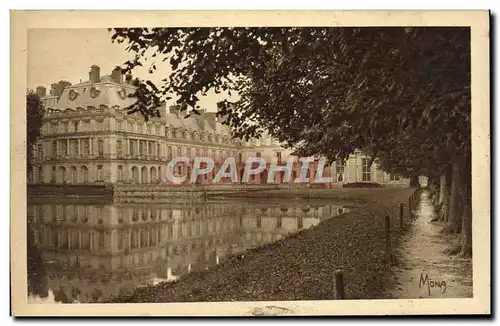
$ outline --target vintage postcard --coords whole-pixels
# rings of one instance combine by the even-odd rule
[[[489,11],[12,11],[11,16],[11,174],[11,256],[12,314],[16,316],[236,316],[490,314],[490,156]]]

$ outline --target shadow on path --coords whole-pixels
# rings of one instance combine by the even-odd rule
[[[398,299],[425,298],[459,298],[472,297],[472,264],[471,259],[465,259],[445,254],[445,250],[453,241],[457,241],[457,237],[440,234],[443,224],[431,222],[434,214],[434,208],[431,203],[428,192],[425,190],[420,193],[419,203],[416,208],[416,217],[407,233],[402,237],[397,253],[397,265],[395,269],[395,278],[393,282],[393,288],[389,290],[388,297]]]

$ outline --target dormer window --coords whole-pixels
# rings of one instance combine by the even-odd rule
[[[73,101],[74,100],[78,97],[79,94],[73,89],[72,88],[69,92],[69,99]]]

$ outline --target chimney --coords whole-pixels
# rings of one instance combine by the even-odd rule
[[[166,101],[162,101],[160,107],[157,109],[160,111],[160,115],[163,119],[166,115],[167,110]]]
[[[188,114],[187,109],[187,105],[185,104],[182,105],[178,104],[170,107],[170,113],[176,114],[178,118],[183,118]]]
[[[206,112],[206,110],[201,111],[203,112],[199,112],[205,115],[203,116],[205,116],[207,120],[211,121],[215,121],[217,120],[216,117],[216,113],[214,112]]]
[[[52,83],[51,86],[50,95],[53,96],[57,96],[56,94],[57,92],[58,84],[56,83]]]
[[[170,110],[169,110],[171,114],[175,114],[179,119],[180,117],[180,105],[172,105],[171,107],[170,105]]]
[[[50,95],[60,97],[62,94],[65,88],[71,86],[71,83],[62,80],[57,83],[55,83],[51,84],[51,88]]]
[[[62,95],[62,91],[66,88],[71,86],[72,85],[71,83],[67,81],[62,80],[57,84],[59,84],[61,89],[61,93]]]
[[[115,67],[115,69],[113,69],[111,74],[111,78],[115,83],[122,84],[123,82],[123,75],[120,67]]]
[[[41,98],[45,97],[46,95],[46,88],[42,86],[38,86],[37,88],[36,86],[36,94]]]
[[[216,113],[214,112],[206,112],[206,110],[204,110],[203,117],[204,115],[205,124],[211,125],[209,126],[216,131],[217,131],[217,124]]]
[[[92,65],[89,74],[89,79],[91,83],[98,83],[100,80],[100,70],[99,66],[95,65]]]
[[[221,111],[220,108],[217,108],[217,112],[216,117],[217,117],[217,121],[223,124],[225,124],[227,120],[227,117],[222,115],[220,112]]]

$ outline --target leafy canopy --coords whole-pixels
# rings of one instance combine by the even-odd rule
[[[399,27],[360,28],[116,28],[112,30],[112,41],[128,43],[127,50],[135,54],[135,59],[126,62],[122,68],[124,73],[131,74],[135,67],[145,65],[148,60],[151,74],[162,64],[169,64],[173,70],[157,86],[149,80],[143,81],[137,80],[137,102],[129,108],[131,112],[140,112],[146,117],[157,114],[156,109],[163,100],[170,100],[172,94],[178,95],[178,103],[187,104],[196,114],[198,99],[212,89],[216,92],[236,93],[239,97],[233,101],[226,100],[218,103],[218,112],[232,128],[233,136],[243,138],[256,137],[264,130],[301,155],[323,155],[331,159],[344,159],[356,149],[360,149],[377,159],[386,170],[398,169],[401,173],[415,173],[432,170],[439,171],[455,156],[470,152],[470,32],[468,28],[405,28]],[[148,50],[154,53],[150,58],[147,54]]]

